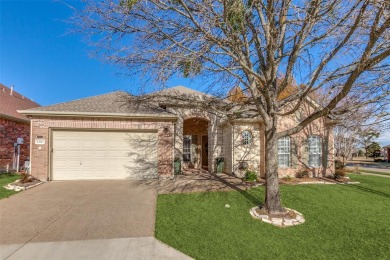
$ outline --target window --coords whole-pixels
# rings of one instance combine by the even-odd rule
[[[241,135],[242,135],[242,144],[244,145],[248,145],[252,143],[252,133],[250,131],[246,130],[244,131],[243,131]]]
[[[321,144],[321,138],[318,136],[310,136],[308,139],[308,144],[309,160],[308,162],[309,166],[314,167],[320,167],[321,163],[321,153],[322,149]]]
[[[290,167],[290,137],[286,136],[288,137],[283,137],[279,139],[278,140],[278,163],[279,167]]]
[[[183,161],[185,162],[189,162],[191,159],[191,146],[192,140],[191,135],[184,135],[183,138]]]

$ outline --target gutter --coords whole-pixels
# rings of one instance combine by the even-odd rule
[[[141,119],[155,119],[172,120],[176,120],[179,118],[174,115],[167,115],[161,114],[157,115],[151,114],[138,114],[116,113],[111,113],[89,112],[72,112],[50,111],[39,111],[21,110],[17,110],[17,112],[23,114],[27,116],[48,116],[75,117],[83,117],[116,118]]]
[[[25,123],[29,124],[30,123],[30,119],[28,118],[24,119],[15,117],[13,116],[9,116],[4,114],[0,114],[0,118],[2,118],[12,121],[16,121],[21,123]]]

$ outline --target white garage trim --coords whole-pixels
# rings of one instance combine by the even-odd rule
[[[72,180],[105,179],[128,179],[157,178],[158,150],[158,136],[156,130],[136,130],[132,131],[85,129],[52,129],[51,133],[50,152],[51,169],[50,180]]]

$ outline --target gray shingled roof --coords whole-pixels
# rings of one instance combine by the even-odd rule
[[[39,107],[22,111],[23,114],[28,114],[28,112],[40,112],[44,113],[46,112],[70,113],[90,113],[113,114],[124,114],[163,115],[172,115],[172,114],[161,108],[156,105],[147,104],[141,104],[137,101],[137,97],[131,95],[122,91],[118,91],[105,94],[76,100],[52,105]]]
[[[182,94],[189,95],[201,95],[205,96],[212,97],[212,95],[202,92],[192,89],[182,86],[175,86],[177,87],[173,87],[165,89],[152,93],[150,94],[156,94],[154,95],[163,94],[173,94],[171,95],[179,94],[184,95]]]

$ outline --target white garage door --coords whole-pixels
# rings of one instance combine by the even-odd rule
[[[62,131],[58,130],[53,132],[52,146],[53,150],[52,155],[52,180],[106,179],[136,179],[157,177],[157,133],[133,132],[97,131]]]

